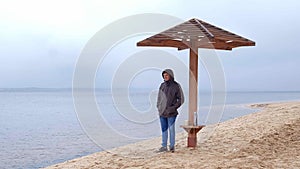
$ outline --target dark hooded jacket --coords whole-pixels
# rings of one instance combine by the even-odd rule
[[[165,117],[172,117],[178,115],[178,113],[177,109],[182,105],[184,101],[184,97],[180,84],[177,83],[174,79],[174,75],[172,70],[171,69],[167,69],[162,72],[162,77],[164,73],[168,73],[170,76],[170,80],[166,81],[164,81],[160,86],[157,101],[157,106],[159,113],[160,116]]]

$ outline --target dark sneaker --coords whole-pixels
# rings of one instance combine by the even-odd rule
[[[173,154],[175,151],[175,147],[170,147],[170,150]]]
[[[167,147],[162,147],[156,152],[166,152],[168,150]]]

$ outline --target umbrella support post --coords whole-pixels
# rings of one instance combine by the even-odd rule
[[[184,128],[184,129],[188,134],[187,143],[187,147],[196,147],[197,145],[197,134],[204,126],[205,125],[197,126],[189,126],[183,125],[180,127]]]

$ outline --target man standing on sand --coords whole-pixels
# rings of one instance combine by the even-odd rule
[[[160,86],[157,101],[157,106],[159,114],[162,133],[162,147],[157,151],[162,152],[167,151],[168,132],[169,130],[170,142],[169,148],[171,152],[175,152],[175,123],[178,113],[177,109],[183,104],[184,100],[184,98],[182,90],[180,84],[175,81],[174,78],[174,74],[172,70],[171,69],[167,69],[162,72],[162,76],[164,80],[164,81]]]

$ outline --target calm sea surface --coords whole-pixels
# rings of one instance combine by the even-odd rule
[[[71,90],[63,90],[9,89],[2,89],[0,92],[0,169],[17,169],[22,168],[27,169],[44,167],[75,158],[104,150],[88,138],[83,130],[77,117],[75,110]],[[222,121],[230,119],[257,111],[244,106],[245,104],[263,102],[270,102],[300,100],[300,92],[230,92],[226,94],[226,105],[224,111],[218,121]],[[142,137],[147,138],[159,136],[160,132],[159,124],[157,120],[152,122],[149,129],[146,134],[129,122],[131,121],[119,115],[117,108],[115,105],[115,101],[109,91],[98,90],[96,93],[96,98],[99,108],[107,122],[111,122],[114,129],[119,131],[123,134],[132,137]],[[124,98],[130,100],[130,106],[135,108],[138,111],[147,111],[151,105],[149,101],[149,92],[140,90],[135,91],[131,91]],[[210,93],[200,93],[198,121],[204,124],[211,100]],[[183,131],[178,126],[183,123],[187,118],[186,107],[187,101],[178,116],[177,131]],[[103,140],[111,143],[113,148],[127,143],[123,142],[115,142],[103,136]],[[124,104],[123,107],[128,107],[128,104]],[[114,124],[115,120],[118,123]]]

